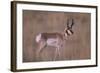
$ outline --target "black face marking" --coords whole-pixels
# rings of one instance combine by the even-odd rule
[[[68,35],[71,35],[67,32],[69,31],[67,30],[64,32]]]
[[[64,32],[68,35],[74,34],[73,33],[73,31],[71,30],[67,30]]]

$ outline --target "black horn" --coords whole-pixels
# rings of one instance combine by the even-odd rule
[[[72,29],[72,28],[74,24],[74,19],[73,18],[71,19],[67,19],[67,27],[68,29]]]

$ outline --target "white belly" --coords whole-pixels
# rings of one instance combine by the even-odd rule
[[[57,46],[57,44],[58,40],[56,39],[47,39],[47,45],[50,46],[55,46],[53,47]]]

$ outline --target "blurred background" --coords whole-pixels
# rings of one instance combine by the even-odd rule
[[[90,38],[91,32],[90,33],[91,29],[90,30],[91,25],[89,24],[91,24],[90,17],[91,19],[91,14],[87,13],[83,13],[67,12],[58,12],[42,11],[25,10],[23,10],[23,62],[31,62],[48,61],[52,61],[54,57],[55,54],[55,50],[57,50],[53,47],[49,47],[49,46],[43,49],[41,53],[40,52],[40,57],[36,57],[36,52],[38,48],[38,46],[36,42],[35,41],[36,35],[38,35],[40,33],[45,32],[49,33],[50,31],[50,33],[57,32],[62,33],[64,30],[66,26],[67,20],[67,19],[72,18],[74,19],[74,24],[73,28],[74,34],[68,37],[68,38],[65,42],[64,47],[60,49],[60,57],[59,55],[56,59],[57,61],[62,60],[73,60],[90,59],[91,57],[91,46],[90,42],[91,36]]]

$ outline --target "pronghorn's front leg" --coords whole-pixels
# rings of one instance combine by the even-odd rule
[[[57,57],[60,57],[60,49],[62,49],[63,45],[63,41],[59,38],[55,39],[57,40],[56,43],[56,47],[55,45],[56,49],[54,57],[54,59],[55,61]]]
[[[62,47],[58,47],[57,52],[58,50],[58,57],[60,57],[60,48]]]
[[[54,59],[52,60],[56,60],[57,56],[59,57],[60,56],[60,52],[59,48],[60,50],[59,46],[58,49],[57,47],[54,55]]]
[[[54,59],[53,59],[55,62],[57,55],[58,51],[58,47],[57,49],[56,47],[54,55]]]

